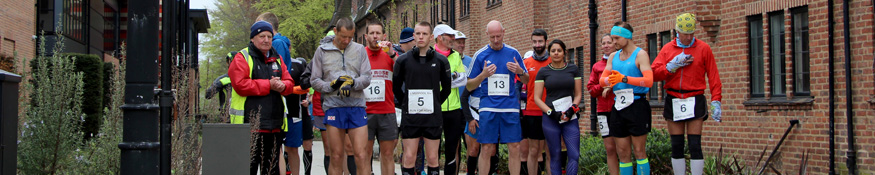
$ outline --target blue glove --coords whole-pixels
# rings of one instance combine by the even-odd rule
[[[713,101],[712,100],[710,109],[711,111],[711,115],[715,121],[720,122],[721,122],[722,112],[721,102],[719,101]]]
[[[685,62],[692,58],[691,55],[685,54],[686,53],[681,53],[673,58],[672,60],[667,63],[666,64],[666,69],[670,72],[674,73],[676,70],[688,65],[690,64]]]

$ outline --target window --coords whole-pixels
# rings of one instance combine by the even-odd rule
[[[750,91],[751,97],[764,97],[765,90],[764,62],[763,25],[763,20],[761,15],[748,16],[749,38],[749,55]]]
[[[574,48],[571,48],[567,49],[567,51],[565,57],[566,55],[566,63],[569,63],[573,61],[576,55],[575,55],[576,53]]]
[[[794,69],[793,67],[794,87],[794,95],[799,96],[810,96],[810,80],[809,69],[810,65],[809,58],[809,37],[808,14],[807,7],[801,7],[797,8],[791,9],[792,17],[793,53],[793,61]]]
[[[470,0],[460,0],[460,15],[461,17],[465,17],[469,15],[470,13]]]
[[[662,42],[657,46],[665,46],[663,45],[670,43],[668,42],[673,42],[672,39],[672,32],[668,31],[664,31],[666,32],[662,32],[659,34]]]
[[[86,19],[87,21],[86,13],[88,12],[86,8],[86,2],[83,0],[70,0],[68,1],[63,1],[63,8],[61,32],[67,37],[73,40],[81,43],[85,42],[87,30],[86,29]]]
[[[502,1],[500,0],[487,0],[487,8],[492,7],[498,5],[500,5]]]
[[[784,46],[785,42],[784,38],[785,34],[784,23],[784,15],[783,11],[778,11],[769,13],[769,36],[770,64],[771,96],[784,96],[786,95],[785,91],[786,89],[784,61],[785,55],[785,48]]]
[[[440,9],[438,0],[431,0],[432,4],[430,4],[431,8],[431,12],[430,15],[431,21],[430,21],[433,26],[435,26],[440,22],[438,14]]]
[[[648,34],[647,37],[647,49],[648,55],[650,58],[651,63],[654,61],[658,53],[658,51],[657,34]],[[658,100],[659,94],[659,88],[658,83],[654,82],[652,88],[651,86],[650,91],[648,94],[649,100]]]

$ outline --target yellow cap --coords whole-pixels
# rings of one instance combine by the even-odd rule
[[[676,28],[675,28],[678,33],[690,34],[694,32],[696,27],[696,17],[694,14],[690,13],[684,13],[676,17],[677,22],[676,24]]]

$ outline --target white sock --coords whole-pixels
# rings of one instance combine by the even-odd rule
[[[671,160],[673,172],[674,172],[674,175],[685,175],[686,169],[686,162],[684,158],[680,158],[676,159],[677,158],[672,158]]]
[[[692,175],[702,175],[703,173],[704,164],[704,160],[702,159],[691,159],[690,162],[690,166]]]

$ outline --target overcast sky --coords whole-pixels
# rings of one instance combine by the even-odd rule
[[[215,9],[214,2],[215,4],[216,0],[191,0],[190,3],[190,8],[193,9]]]
[[[192,9],[208,9],[208,11],[211,11],[216,9],[215,4],[216,0],[190,0],[189,8]],[[203,47],[203,44],[202,44],[205,40],[204,34],[199,34],[199,47]],[[206,55],[200,52],[201,48],[199,48],[199,56],[198,56],[200,60],[206,59]]]

